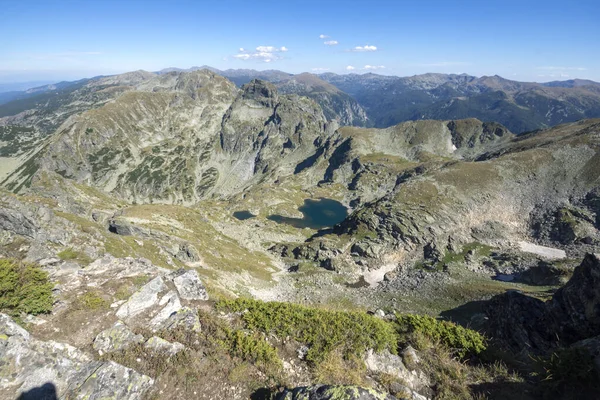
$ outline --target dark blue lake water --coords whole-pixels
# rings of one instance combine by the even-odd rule
[[[280,223],[291,225],[298,228],[304,228],[319,229],[331,227],[345,219],[348,214],[347,208],[340,202],[330,199],[323,198],[316,200],[306,199],[303,205],[297,209],[303,214],[303,218],[292,218],[279,215],[273,215],[266,217],[270,220]]]
[[[239,220],[245,220],[250,219],[255,217],[256,216],[246,210],[244,211],[237,211],[233,213],[233,217]]]

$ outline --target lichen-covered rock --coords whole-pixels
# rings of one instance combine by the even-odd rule
[[[54,394],[56,398],[83,399],[97,400],[102,399],[120,399],[133,400],[142,399],[145,393],[153,385],[153,379],[116,363],[97,361],[73,346],[52,341],[42,341],[33,338],[6,315],[0,313],[0,359],[2,363],[0,370],[0,392],[5,393],[12,393],[11,398],[16,398],[23,394],[30,396],[44,394]]]
[[[415,370],[409,370],[404,364],[400,356],[392,354],[387,350],[377,353],[370,349],[365,356],[365,364],[369,372],[374,373],[384,373],[398,378],[402,381],[412,390],[421,390],[428,386],[429,383],[427,377],[419,371]]]
[[[112,399],[116,400],[127,399],[144,399],[143,394],[153,385],[153,380],[149,377],[111,361],[100,365],[77,389],[74,397],[79,400],[97,400]]]
[[[13,336],[19,337],[25,340],[28,340],[30,336],[29,332],[28,332],[12,320],[12,318],[5,314],[0,314],[0,334],[3,339],[6,340]]]
[[[118,310],[116,314],[117,318],[126,319],[131,318],[143,312],[158,303],[158,297],[159,293],[165,290],[166,286],[162,277],[157,277],[145,285],[138,291],[129,298],[127,302],[122,305]]]
[[[99,333],[94,340],[93,347],[101,355],[105,353],[117,351],[125,349],[133,344],[142,342],[144,339],[142,335],[134,334],[125,324],[120,321],[118,321],[114,326]]]
[[[165,321],[155,330],[170,329],[174,329],[180,327],[186,330],[189,330],[197,332],[201,332],[201,325],[197,311],[193,309],[186,307],[182,307],[179,311],[173,314]]]
[[[205,288],[200,279],[196,270],[180,270],[173,273],[169,276],[172,280],[181,298],[185,300],[208,300],[208,295]]]
[[[164,306],[152,319],[149,325],[154,329],[156,329],[165,323],[171,316],[175,314],[181,309],[181,305],[180,300],[175,291],[170,291],[161,298],[159,302],[159,306]]]
[[[166,354],[170,356],[174,355],[186,348],[184,345],[178,342],[170,342],[159,337],[154,336],[148,339],[144,345],[144,347],[155,352],[158,352]]]
[[[286,390],[277,397],[277,400],[397,400],[394,396],[371,389],[356,386],[334,385],[313,385],[315,386],[302,387]]]
[[[149,260],[142,258],[130,258],[132,257],[118,258],[114,257],[107,253],[105,256],[96,260],[83,269],[80,274],[96,279],[96,277],[101,276],[106,279],[120,279],[130,277],[145,275],[155,276],[161,274],[169,273],[169,270],[153,265]]]

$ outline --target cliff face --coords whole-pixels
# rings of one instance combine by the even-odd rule
[[[497,296],[487,305],[487,313],[489,320],[488,327],[489,335],[516,352],[524,351],[542,354],[557,347],[567,347],[581,340],[594,338],[600,334],[600,315],[598,311],[600,302],[600,257],[596,254],[588,254],[574,271],[572,278],[552,296],[551,300],[544,302],[516,291]]]

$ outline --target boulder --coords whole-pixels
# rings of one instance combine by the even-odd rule
[[[201,326],[197,310],[186,307],[182,307],[180,310],[175,313],[170,315],[170,317],[159,326],[156,330],[169,329],[167,330],[175,329],[180,327],[186,330],[189,330],[197,332],[201,332]]]
[[[201,258],[196,248],[188,243],[181,243],[178,247],[175,257],[180,260],[184,262],[200,262]]]
[[[371,389],[356,386],[338,385],[312,385],[314,386],[300,387],[286,390],[277,397],[277,400],[397,400],[394,396]]]
[[[144,345],[145,348],[157,353],[162,353],[167,355],[172,356],[185,349],[184,345],[178,342],[170,342],[159,337],[153,335]]]
[[[555,327],[555,332],[565,343],[570,344],[576,341],[600,335],[600,292],[600,255],[594,254],[587,254],[581,264],[577,267],[568,283],[557,291],[548,305],[548,322]]]
[[[131,318],[143,312],[153,306],[157,304],[159,293],[167,289],[162,277],[157,277],[145,285],[138,291],[134,294],[117,310],[116,315],[118,318],[125,319]]]
[[[156,329],[163,325],[170,317],[178,312],[181,308],[181,304],[176,292],[175,291],[171,291],[164,295],[159,302],[159,306],[164,306],[152,319],[150,322],[150,328]]]
[[[97,399],[119,399],[134,400],[141,399],[154,382],[151,378],[114,362],[97,361],[76,348],[67,344],[34,339],[8,316],[0,313],[0,356],[3,366],[0,370],[0,392],[5,393],[13,392],[10,398],[17,398],[21,395],[26,398],[41,398],[52,395],[56,398]]]
[[[523,294],[517,291],[509,291],[491,299],[486,308],[486,313],[488,317],[486,329],[491,337],[501,341],[503,345],[518,353],[525,349],[537,353],[543,352],[550,347],[553,339],[547,332],[538,330],[539,323],[546,313],[546,306],[543,301]]]
[[[429,383],[425,375],[416,370],[409,370],[404,364],[400,356],[392,354],[387,350],[377,353],[370,349],[365,356],[365,364],[369,372],[381,374],[382,373],[394,376],[403,382],[406,386],[412,390],[421,390],[427,387]]]
[[[122,350],[134,344],[143,342],[144,339],[142,335],[134,334],[125,324],[120,321],[118,321],[114,326],[99,333],[94,340],[93,344],[93,348],[101,355],[105,353]]]
[[[206,289],[200,279],[196,270],[185,270],[181,269],[169,275],[178,291],[180,297],[185,300],[208,300],[208,295]]]

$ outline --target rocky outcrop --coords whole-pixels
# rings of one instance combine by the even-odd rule
[[[155,278],[146,284],[130,297],[116,312],[116,316],[130,324],[146,326],[155,331],[163,329],[171,329],[178,326],[182,326],[199,332],[200,328],[198,317],[192,308],[183,306],[181,300],[187,303],[197,301],[208,301],[208,295],[204,286],[195,270],[179,270]]]
[[[301,387],[293,389],[287,390],[278,396],[276,400],[397,400],[393,396],[371,389],[362,388],[357,386],[314,385],[316,386]]]
[[[118,310],[116,314],[117,318],[127,319],[132,318],[158,303],[158,294],[166,289],[164,281],[162,277],[157,277],[144,286],[124,303]]]
[[[491,336],[515,352],[526,351],[534,353],[541,353],[558,346],[568,346],[578,341],[600,335],[600,315],[597,310],[600,306],[600,260],[597,254],[588,254],[577,268],[569,282],[555,293],[548,303],[513,290],[495,297],[489,302],[486,311],[488,317],[487,330]]]
[[[33,338],[5,314],[0,314],[0,358],[2,362],[0,369],[0,392],[13,391],[17,397],[21,394],[31,395],[35,394],[44,395],[53,394],[56,398],[101,399],[126,399],[130,400],[143,399],[144,395],[153,383],[153,379],[116,363],[97,361],[81,351],[67,344],[50,341],[41,341]]]
[[[170,342],[161,338],[153,335],[150,339],[148,339],[144,345],[145,348],[150,350],[156,353],[160,353],[164,354],[168,356],[172,356],[185,349],[185,347],[183,344],[176,342]]]
[[[181,298],[185,300],[208,300],[208,295],[205,288],[200,279],[196,270],[179,270],[169,275],[169,277],[173,282]]]
[[[132,345],[138,343],[143,342],[144,339],[142,335],[134,334],[125,324],[119,321],[112,327],[103,331],[97,335],[93,343],[93,348],[101,355],[110,352],[123,350]]]
[[[403,383],[406,387],[407,391],[411,392],[413,391],[417,392],[427,388],[430,384],[424,373],[415,369],[410,369],[405,366],[402,357],[392,354],[386,350],[379,353],[369,350],[365,357],[365,364],[368,371],[372,373],[382,373],[393,376]],[[413,365],[418,364],[413,361]]]

